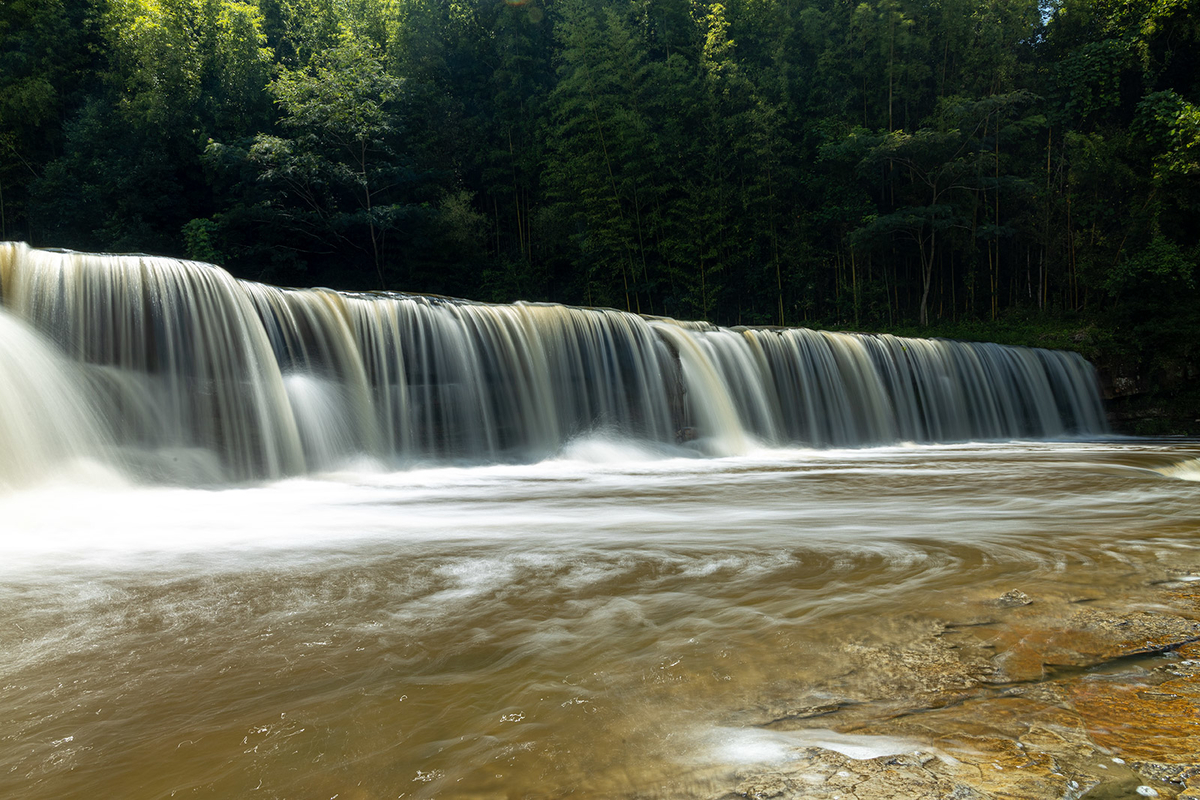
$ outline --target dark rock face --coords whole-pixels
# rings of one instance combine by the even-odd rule
[[[1141,435],[1200,434],[1200,368],[1189,359],[1165,356],[1149,360],[1142,360],[1129,356],[1111,354],[1098,357],[1095,362],[1109,423],[1115,433]]]

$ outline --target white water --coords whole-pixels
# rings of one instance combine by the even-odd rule
[[[87,387],[80,371],[32,331],[0,309],[0,491],[52,478],[55,472],[68,471],[84,466],[81,462],[102,458],[111,446],[103,420],[89,405]]]
[[[140,256],[105,256],[32,250],[22,245],[0,243],[0,285],[4,309],[46,337],[36,348],[22,341],[2,344],[44,361],[43,373],[78,372],[55,380],[72,382],[95,418],[95,425],[66,409],[40,414],[40,395],[54,390],[22,379],[19,428],[46,442],[60,425],[88,425],[94,438],[112,437],[107,464],[144,480],[206,484],[314,473],[363,457],[388,464],[534,462],[553,456],[576,437],[603,431],[654,449],[683,444],[692,452],[718,456],[745,454],[764,446],[864,446],[895,443],[1096,435],[1106,429],[1092,368],[1076,354],[992,345],[794,330],[733,330],[604,310],[523,304],[495,306],[433,298],[283,289],[240,281],[211,265]],[[35,470],[46,473],[64,453],[42,447],[22,450],[47,460]],[[19,327],[8,322],[0,331],[7,338]]]
[[[682,457],[607,437],[574,441],[562,458],[524,465],[413,468],[400,472],[354,469],[248,487],[216,490],[61,482],[0,496],[0,774],[0,795],[24,798],[206,796],[476,797],[536,795],[706,797],[730,790],[736,769],[787,762],[812,745],[860,758],[932,748],[932,743],[830,732],[838,717],[820,718],[811,731],[774,731],[761,727],[782,709],[835,696],[879,703],[882,715],[905,698],[879,694],[870,670],[856,670],[839,646],[848,641],[904,641],[906,625],[923,615],[968,619],[1009,589],[1094,595],[1199,561],[1196,484],[1157,472],[1197,457],[1196,446],[1128,442],[915,446],[845,450],[767,450],[731,458]]]
[[[806,746],[829,748],[856,758],[929,749],[926,743],[825,730],[768,731],[774,710],[839,694],[888,712],[897,703],[837,648],[849,637],[899,642],[911,620],[937,612],[951,618],[1010,589],[1116,586],[1188,560],[1196,548],[1195,447],[1127,442],[1008,442],[1014,437],[1087,437],[1105,430],[1091,366],[1076,356],[1048,351],[807,331],[739,330],[550,305],[492,306],[427,298],[279,289],[235,280],[216,267],[166,259],[54,253],[0,244],[0,759],[0,797],[111,797],[705,797],[728,792],[740,767],[787,762]]]

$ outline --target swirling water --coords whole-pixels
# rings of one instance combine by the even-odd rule
[[[797,696],[873,696],[872,669],[838,645],[857,638],[903,640],[905,621],[934,613],[952,621],[962,605],[1015,588],[1124,586],[1195,551],[1197,444],[1108,440],[1092,367],[1076,355],[1043,350],[813,331],[734,329],[553,305],[490,306],[436,298],[290,290],[237,281],[217,267],[159,258],[48,252],[0,243],[0,797],[704,797],[725,792],[737,768],[787,759],[814,742],[858,757],[921,744],[765,726]]]
[[[845,450],[766,450],[729,458],[697,458],[603,437],[572,442],[558,457],[533,464],[384,471],[359,469],[227,489],[145,487],[100,477],[28,489],[0,498],[0,795],[16,797],[554,797],[711,796],[739,766],[781,759],[813,737],[762,729],[761,714],[813,686],[870,680],[870,665],[850,663],[836,642],[885,634],[894,621],[935,608],[951,619],[964,597],[1049,586],[1097,590],[1144,578],[1147,569],[1196,553],[1200,511],[1195,483],[1176,475],[1200,454],[1196,443],[1131,441],[931,445]],[[854,742],[842,748],[907,747],[907,743]]]

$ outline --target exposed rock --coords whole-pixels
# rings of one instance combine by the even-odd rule
[[[1034,601],[1022,591],[1013,589],[1004,594],[996,601],[998,606],[1007,607],[1017,607],[1031,605]]]
[[[1200,765],[1194,764],[1170,764],[1151,761],[1136,761],[1131,765],[1143,778],[1150,782],[1176,783],[1180,788],[1186,786],[1200,775]]]
[[[991,643],[1001,651],[993,661],[1000,679],[1010,682],[1037,680],[1045,676],[1047,667],[1085,667],[1111,659],[1166,651],[1194,641],[1200,636],[1200,623],[1173,614],[1142,611],[1116,613],[1102,609],[1082,607],[1060,619],[1048,614],[1021,618],[998,630]]]
[[[808,748],[787,764],[766,774],[744,778],[735,789],[735,794],[749,798],[802,797],[813,800],[910,800],[914,798],[953,798],[957,800],[983,800],[987,797],[955,777],[952,772],[958,768],[928,753],[893,755],[864,760],[855,760],[838,753],[818,748]]]
[[[857,760],[827,749],[805,746],[784,763],[738,774],[735,793],[741,797],[885,800],[892,798],[1020,798],[1094,798],[1100,800],[1146,796],[1200,800],[1200,625],[1188,615],[1200,614],[1200,585],[1169,580],[1136,596],[1106,597],[1082,607],[1063,595],[1026,603],[1028,596],[1014,589],[989,602],[1004,609],[999,620],[958,626],[937,620],[909,618],[835,647],[832,654],[852,664],[827,686],[813,687],[763,727],[779,729],[831,728],[835,733],[917,743],[927,751]],[[988,595],[976,595],[981,608]]]
[[[1200,759],[1200,687],[1193,678],[1165,682],[1157,686],[1114,680],[1082,680],[1073,685],[1072,706],[1087,725],[1089,733],[1099,747],[1145,761],[1190,764]]]

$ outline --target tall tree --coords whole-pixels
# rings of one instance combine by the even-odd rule
[[[392,107],[400,91],[400,83],[385,72],[377,45],[345,29],[333,47],[313,57],[305,68],[282,69],[269,88],[282,113],[279,125],[282,135],[259,133],[244,156],[260,171],[260,179],[279,193],[267,201],[281,211],[276,223],[287,226],[318,252],[329,252],[348,247],[361,251],[372,266],[380,288],[387,288],[387,238],[406,209],[395,200],[411,176],[394,148],[399,126]],[[211,145],[210,158],[220,157],[220,145]]]

